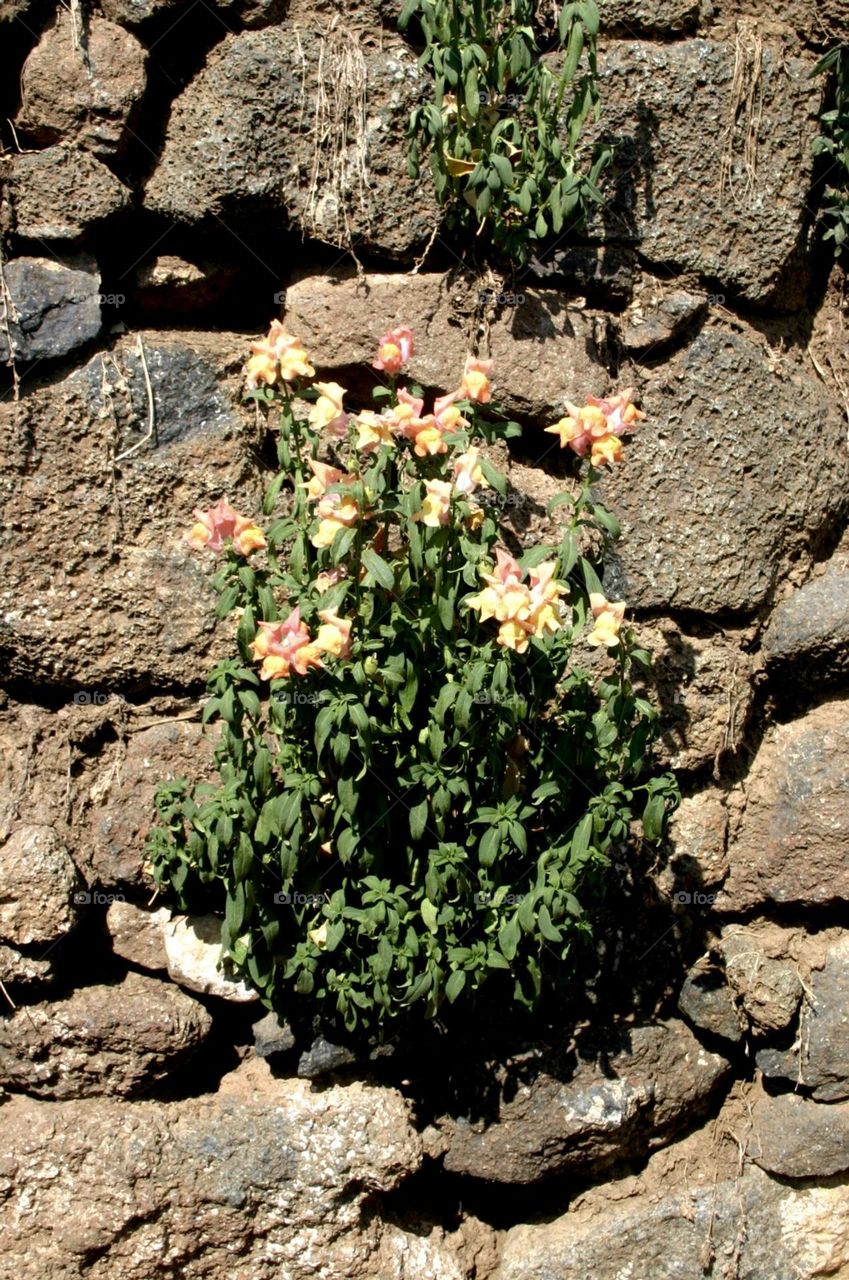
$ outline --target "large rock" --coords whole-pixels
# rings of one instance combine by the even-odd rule
[[[451,1172],[498,1183],[532,1184],[569,1170],[588,1175],[619,1159],[643,1154],[665,1143],[704,1110],[728,1072],[728,1063],[720,1056],[706,1051],[682,1022],[674,1021],[625,1030],[617,1046],[610,1045],[598,1061],[581,1060],[570,1079],[542,1072],[528,1082],[519,1082],[502,1096],[496,1118],[485,1126],[466,1117],[444,1118],[439,1122],[445,1144],[445,1168]]]
[[[768,669],[779,677],[779,692],[782,692],[781,674],[792,670],[792,684],[821,687],[825,683],[843,680],[849,670],[849,572],[844,568],[814,578],[777,606],[761,641]]]
[[[164,1078],[202,1045],[211,1029],[211,1018],[203,1006],[172,986],[131,972],[120,984],[83,987],[61,1001],[31,1005],[0,1022],[0,1084],[37,1096],[64,1100],[101,1095],[132,1096],[145,1091]]]
[[[171,912],[166,906],[153,911],[146,910],[122,899],[118,899],[109,905],[106,915],[106,924],[114,953],[135,966],[151,972],[164,972],[167,968],[164,931],[171,918]]]
[[[748,1142],[748,1155],[763,1169],[784,1178],[799,1179],[822,1178],[849,1170],[849,1103],[821,1104],[793,1094],[785,1094],[774,1097],[762,1093],[752,1104],[752,1127]]]
[[[514,1227],[504,1234],[500,1265],[492,1280],[671,1280],[694,1280],[705,1275],[735,1277],[741,1280],[807,1280],[842,1273],[849,1265],[849,1184],[835,1181],[798,1188],[781,1184],[753,1165],[740,1166],[736,1135],[746,1131],[750,1120],[738,1103],[700,1133],[653,1158],[640,1173],[594,1189],[572,1202],[568,1213],[540,1225]]]
[[[710,293],[731,292],[758,304],[775,301],[788,308],[804,305],[806,276],[798,246],[809,217],[808,208],[823,82],[810,76],[816,60],[788,55],[778,42],[760,42],[758,30],[744,24],[738,30],[737,45],[698,39],[658,44],[635,42],[612,43],[600,58],[601,134],[616,141],[615,160],[607,177],[608,201],[592,223],[599,239],[636,243],[649,263],[696,273],[711,284]],[[745,71],[753,78],[753,104],[746,104]],[[742,89],[735,81],[735,71],[745,78]]]
[[[729,840],[730,873],[717,900],[717,911],[742,912],[762,903],[817,905],[840,902],[849,895],[849,778],[845,767],[849,745],[849,702],[827,702],[791,723],[777,725],[767,732],[746,780],[744,812]]]
[[[482,287],[454,274],[400,275],[371,274],[360,279],[346,272],[331,276],[305,276],[286,290],[285,321],[288,329],[301,338],[318,368],[362,386],[362,365],[369,365],[376,354],[378,338],[388,329],[407,323],[414,329],[415,351],[405,376],[431,390],[450,391],[458,385],[475,326],[471,323]],[[578,306],[570,306],[558,290],[526,288],[514,296],[520,303],[504,307],[490,325],[487,355],[493,358],[492,378],[495,397],[508,413],[553,422],[565,413],[565,401],[589,393],[602,394],[609,387],[609,376],[601,361],[592,321]]]
[[[19,987],[28,990],[46,985],[51,982],[54,976],[53,967],[50,960],[22,954],[13,948],[0,944],[0,980],[7,989],[7,995],[17,996]]]
[[[642,391],[642,404],[648,415],[627,445],[625,461],[598,486],[600,495],[621,520],[623,536],[604,576],[609,589],[639,608],[751,612],[761,607],[791,564],[810,562],[820,536],[839,522],[849,503],[845,425],[833,399],[804,366],[789,359],[769,361],[763,344],[752,335],[717,326],[704,329],[691,346],[650,375]],[[799,466],[797,435],[799,420],[818,423],[808,439],[806,466]]]
[[[741,1021],[731,992],[720,969],[706,962],[699,962],[688,972],[677,1001],[679,1010],[697,1029],[737,1044],[742,1038]]]
[[[7,181],[15,232],[23,238],[43,240],[75,240],[127,206],[131,194],[108,168],[88,151],[58,144],[41,151],[23,153],[9,157]]]
[[[98,356],[62,382],[34,391],[17,405],[0,405],[0,431],[5,432],[7,464],[0,475],[0,487],[5,505],[4,545],[0,549],[0,653],[7,678],[65,686],[70,703],[105,702],[111,694],[139,687],[183,688],[201,685],[211,663],[233,652],[232,621],[215,628],[214,598],[206,582],[216,556],[191,552],[184,538],[194,506],[207,506],[223,494],[248,513],[259,512],[260,472],[251,457],[250,418],[239,406],[246,341],[231,334],[145,334],[124,338],[108,357]],[[146,442],[150,424],[145,368],[149,377],[154,406],[153,432]]]
[[[680,806],[671,817],[668,832],[670,851],[669,866],[670,884],[678,883],[689,887],[681,891],[692,892],[693,888],[709,890],[722,883],[728,871],[726,844],[728,822],[727,811],[722,794],[711,789],[683,799]]]
[[[699,0],[607,0],[600,8],[601,24],[604,33],[626,37],[639,35],[667,37],[691,32],[696,28],[699,18]]]
[[[0,326],[0,361],[8,362],[10,356],[19,362],[60,358],[97,337],[102,327],[100,281],[97,265],[92,257],[81,256],[61,262],[51,258],[17,258],[6,264],[4,272],[9,301],[7,320],[8,330]]]
[[[21,105],[15,124],[20,133],[41,147],[64,141],[77,141],[105,160],[119,153],[128,140],[128,128],[145,90],[145,50],[135,37],[112,22],[86,14],[84,42],[75,37],[73,12],[60,7],[55,24],[47,30],[24,63],[21,84]]]
[[[411,50],[390,36],[378,46],[372,38],[337,32],[325,41],[318,31],[285,26],[241,33],[224,39],[173,106],[161,159],[147,187],[146,206],[184,224],[218,218],[238,232],[240,225],[258,216],[271,235],[287,224],[297,226],[307,234],[335,244],[353,242],[396,256],[425,243],[439,216],[428,178],[412,181],[406,171],[406,128],[410,111],[420,98],[425,79]],[[325,99],[327,116],[316,112],[318,97]],[[262,256],[262,241],[253,236],[256,251]],[[347,129],[347,146],[342,147],[342,128]]]
[[[221,938],[222,919],[211,915],[191,917],[178,917],[164,925],[164,945],[169,976],[176,982],[190,990],[239,1003],[253,1002],[258,999],[257,991],[235,977],[224,961],[222,965]]]
[[[51,826],[26,825],[18,828],[0,848],[0,942],[21,946],[50,943],[60,938],[72,928],[76,915],[73,898],[77,880],[76,869],[63,842]]]
[[[4,1105],[0,1212],[6,1265],[18,1280],[79,1280],[152,1280],[154,1274],[201,1280],[237,1274],[240,1280],[313,1280],[321,1275],[340,1280],[460,1280],[461,1273],[437,1236],[385,1230],[374,1208],[378,1195],[394,1190],[421,1162],[421,1146],[399,1093],[357,1084],[315,1092],[303,1081],[273,1081],[267,1076],[220,1096],[162,1104],[105,1100],[43,1104],[19,1098]]]
[[[784,1080],[809,1091],[814,1100],[832,1102],[849,1098],[849,934],[840,933],[830,941],[822,969],[811,974],[809,980],[809,998],[803,1003],[798,1033],[792,1046],[787,1049],[763,1048],[756,1056],[757,1066],[769,1077]]]
[[[799,931],[789,931],[767,922],[758,922],[751,925],[733,925],[725,927],[717,944],[717,949],[724,963],[725,976],[730,988],[750,1022],[755,1035],[767,1036],[786,1030],[795,1019],[804,990],[800,970],[805,961],[802,957],[804,942]]]

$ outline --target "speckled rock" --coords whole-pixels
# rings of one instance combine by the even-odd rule
[[[203,916],[177,917],[164,926],[164,943],[169,976],[176,982],[187,989],[237,1003],[255,1002],[258,998],[257,991],[233,976],[226,962],[222,963],[221,948],[221,919],[212,915]]]
[[[8,334],[0,327],[0,361],[7,361],[10,355],[18,362],[60,358],[98,337],[102,327],[100,281],[97,265],[92,257],[78,255],[61,262],[53,258],[25,257],[12,260],[5,265],[4,274],[11,304],[8,320]]]
[[[120,984],[83,987],[62,1000],[29,1006],[0,1021],[0,1082],[9,1088],[45,1098],[66,1099],[103,1095],[132,1096],[145,1091],[164,1078],[203,1044],[212,1026],[211,1018],[203,1006],[172,986],[131,972]]]
[[[57,144],[44,150],[10,156],[7,161],[7,187],[11,203],[14,229],[19,236],[30,239],[63,241],[78,239],[128,205],[130,193],[105,165],[86,150]]]
[[[752,1125],[746,1152],[755,1163],[768,1172],[784,1178],[799,1179],[825,1178],[849,1169],[849,1103],[821,1104],[794,1094],[772,1096],[761,1092],[752,1103]]]
[[[773,613],[763,637],[763,654],[769,670],[780,676],[781,672],[791,668],[793,684],[821,686],[844,679],[849,668],[849,571],[824,572],[779,603]],[[783,691],[780,680],[778,690]]]
[[[717,901],[718,911],[741,912],[765,902],[816,905],[839,902],[849,895],[849,784],[845,765],[849,746],[849,704],[839,701],[824,703],[799,719],[769,729],[745,782],[745,808],[729,839],[730,874]]]
[[[793,1023],[803,996],[803,987],[798,954],[801,931],[788,931],[767,922],[756,922],[750,925],[731,925],[724,928],[716,947],[724,963],[726,979],[742,1010],[749,1019],[754,1035],[767,1036],[783,1031]]]
[[[171,909],[164,907],[151,912],[124,900],[116,900],[109,905],[106,914],[106,925],[115,954],[132,964],[147,971],[164,972],[167,968],[167,958],[165,950],[164,928],[171,918]]]
[[[789,357],[773,356],[753,332],[746,334],[715,325],[704,329],[693,344],[651,374],[642,389],[642,405],[649,415],[627,445],[625,461],[599,486],[600,494],[620,519],[624,534],[604,574],[607,587],[636,607],[750,612],[762,605],[792,562],[811,562],[819,536],[840,521],[849,504],[845,426],[834,399],[806,368]],[[800,465],[796,434],[800,417],[818,423],[818,430],[809,437],[806,465]],[[770,404],[768,416],[753,411],[757,404]]]
[[[48,29],[27,59],[21,76],[21,106],[14,123],[22,136],[42,147],[64,141],[77,141],[105,160],[121,152],[129,139],[129,127],[145,90],[145,50],[136,38],[121,27],[102,18],[85,15],[85,47],[74,35],[72,12],[60,7],[55,24]]]
[[[73,897],[78,881],[76,869],[65,845],[53,827],[26,825],[17,828],[0,848],[0,942],[21,946],[50,943],[63,936],[72,928],[76,915]]]

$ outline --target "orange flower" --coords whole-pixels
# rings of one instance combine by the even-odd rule
[[[370,453],[382,445],[390,446],[394,444],[394,438],[392,432],[393,420],[369,410],[365,410],[350,419],[357,429],[356,448],[366,454]]]
[[[317,510],[320,522],[317,530],[310,539],[311,544],[317,548],[330,547],[341,528],[354,526],[360,518],[360,510],[355,500],[351,497],[336,493],[330,493],[321,498]]]
[[[397,375],[414,353],[414,343],[412,331],[408,327],[400,326],[384,334],[379,341],[377,356],[372,362],[372,367],[392,375]]]
[[[320,650],[310,637],[306,625],[301,621],[299,608],[297,606],[284,622],[259,622],[256,639],[249,646],[255,659],[263,659],[259,677],[266,679],[287,678],[293,671],[303,676],[310,667],[321,667]]]
[[[492,366],[492,360],[481,360],[476,357],[469,355],[466,360],[458,396],[484,405],[491,401],[491,390],[489,376]]]
[[[594,627],[587,639],[588,644],[594,647],[614,648],[619,644],[619,633],[624,617],[626,605],[624,601],[608,602],[602,593],[590,593],[589,600],[594,620]]]
[[[428,527],[436,528],[448,524],[450,520],[452,485],[449,481],[429,480],[425,482],[425,494],[421,510],[413,517]]]
[[[351,474],[346,473],[323,462],[313,459],[308,459],[308,464],[313,472],[313,479],[303,483],[310,501],[315,501],[323,496],[328,487],[338,484],[349,483],[357,478]]]
[[[262,382],[272,387],[278,380],[292,381],[301,376],[310,377],[314,375],[314,370],[300,340],[288,334],[280,321],[275,320],[271,324],[267,338],[250,344],[252,353],[246,367],[248,388],[255,388]]]
[[[586,406],[579,407],[567,401],[568,415],[544,430],[549,433],[559,435],[561,447],[569,447],[582,458],[590,449],[592,465],[611,464],[623,460],[621,435],[631,431],[645,415],[630,402],[633,392],[630,388],[607,400],[588,395]]]
[[[227,539],[231,540],[235,550],[246,557],[255,550],[264,548],[267,544],[262,530],[247,517],[240,516],[223,497],[217,504],[205,511],[197,509],[193,512],[196,522],[186,536],[189,544],[195,550],[206,549],[217,552],[223,550]]]
[[[344,434],[348,416],[343,412],[343,399],[347,391],[335,382],[327,383],[317,382],[314,385],[320,394],[316,402],[312,407],[308,416],[309,424],[319,431],[326,429],[338,437]]]
[[[351,655],[351,647],[350,636],[352,620],[339,618],[332,610],[321,610],[318,616],[323,621],[318,630],[315,643],[318,649],[342,660],[347,660]]]
[[[480,622],[493,618],[500,623],[496,642],[519,653],[525,652],[532,636],[540,638],[559,629],[564,624],[560,599],[568,590],[565,585],[554,580],[556,561],[548,561],[531,570],[529,585],[522,581],[523,573],[518,563],[500,548],[496,548],[496,568],[494,574],[482,573],[483,580],[488,584],[485,589],[465,601],[468,605],[479,612]]]

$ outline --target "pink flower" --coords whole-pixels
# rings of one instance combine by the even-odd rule
[[[224,550],[226,541],[231,540],[234,547],[241,555],[248,556],[252,551],[266,547],[266,541],[262,530],[247,517],[241,516],[231,507],[226,498],[221,498],[217,504],[207,510],[195,509],[193,513],[196,521],[187,535],[188,544],[195,550],[207,549],[216,552]]]
[[[452,464],[455,477],[455,486],[457,491],[465,496],[472,494],[483,479],[483,472],[479,462],[479,449],[475,445],[464,453],[456,456]]]
[[[339,484],[349,483],[357,478],[351,474],[346,473],[324,462],[310,458],[307,462],[313,472],[313,478],[307,482],[303,482],[307,492],[308,500],[314,501],[322,497],[329,486]]]
[[[299,608],[297,606],[283,622],[260,621],[256,638],[249,646],[255,659],[262,659],[260,678],[266,679],[287,678],[293,671],[303,676],[310,667],[322,667],[319,647],[311,640],[307,626],[301,621]]]
[[[426,526],[434,528],[446,525],[450,522],[452,485],[449,481],[429,480],[425,482],[425,496],[420,510],[413,519],[419,520]]]
[[[466,360],[463,376],[458,396],[484,405],[491,401],[491,390],[489,378],[493,362],[489,360],[482,360],[476,357],[469,355]]]
[[[384,334],[379,341],[377,356],[372,362],[372,367],[393,376],[398,374],[414,353],[413,331],[403,325]]]

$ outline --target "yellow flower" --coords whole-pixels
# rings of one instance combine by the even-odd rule
[[[394,444],[390,421],[371,410],[364,410],[351,419],[358,430],[356,448],[369,453],[381,445],[390,445]]]
[[[328,926],[326,921],[315,929],[308,931],[308,938],[320,949],[326,946]]]
[[[623,460],[624,453],[621,439],[617,437],[608,435],[601,438],[592,440],[591,449],[591,462],[593,466],[597,466],[605,462],[611,464]]]
[[[497,641],[500,645],[511,649],[520,654],[526,651],[529,641],[529,634],[519,621],[509,619],[500,624]]]
[[[425,484],[425,496],[421,509],[414,518],[429,527],[437,528],[448,524],[450,519],[452,483],[438,480],[427,480]]]
[[[321,610],[318,615],[322,622],[317,634],[315,643],[318,649],[340,659],[348,659],[351,653],[350,634],[352,623],[352,619],[343,619],[330,610]]]
[[[619,633],[624,617],[626,605],[624,601],[608,602],[602,593],[590,593],[589,600],[593,616],[595,620],[593,630],[587,638],[587,643],[594,647],[614,648],[619,644]]]
[[[309,424],[318,430],[339,428],[340,423],[344,428],[345,418],[343,407],[343,399],[346,393],[345,389],[335,382],[328,383],[316,382],[314,385],[320,394],[316,402],[312,407],[308,416]]]

